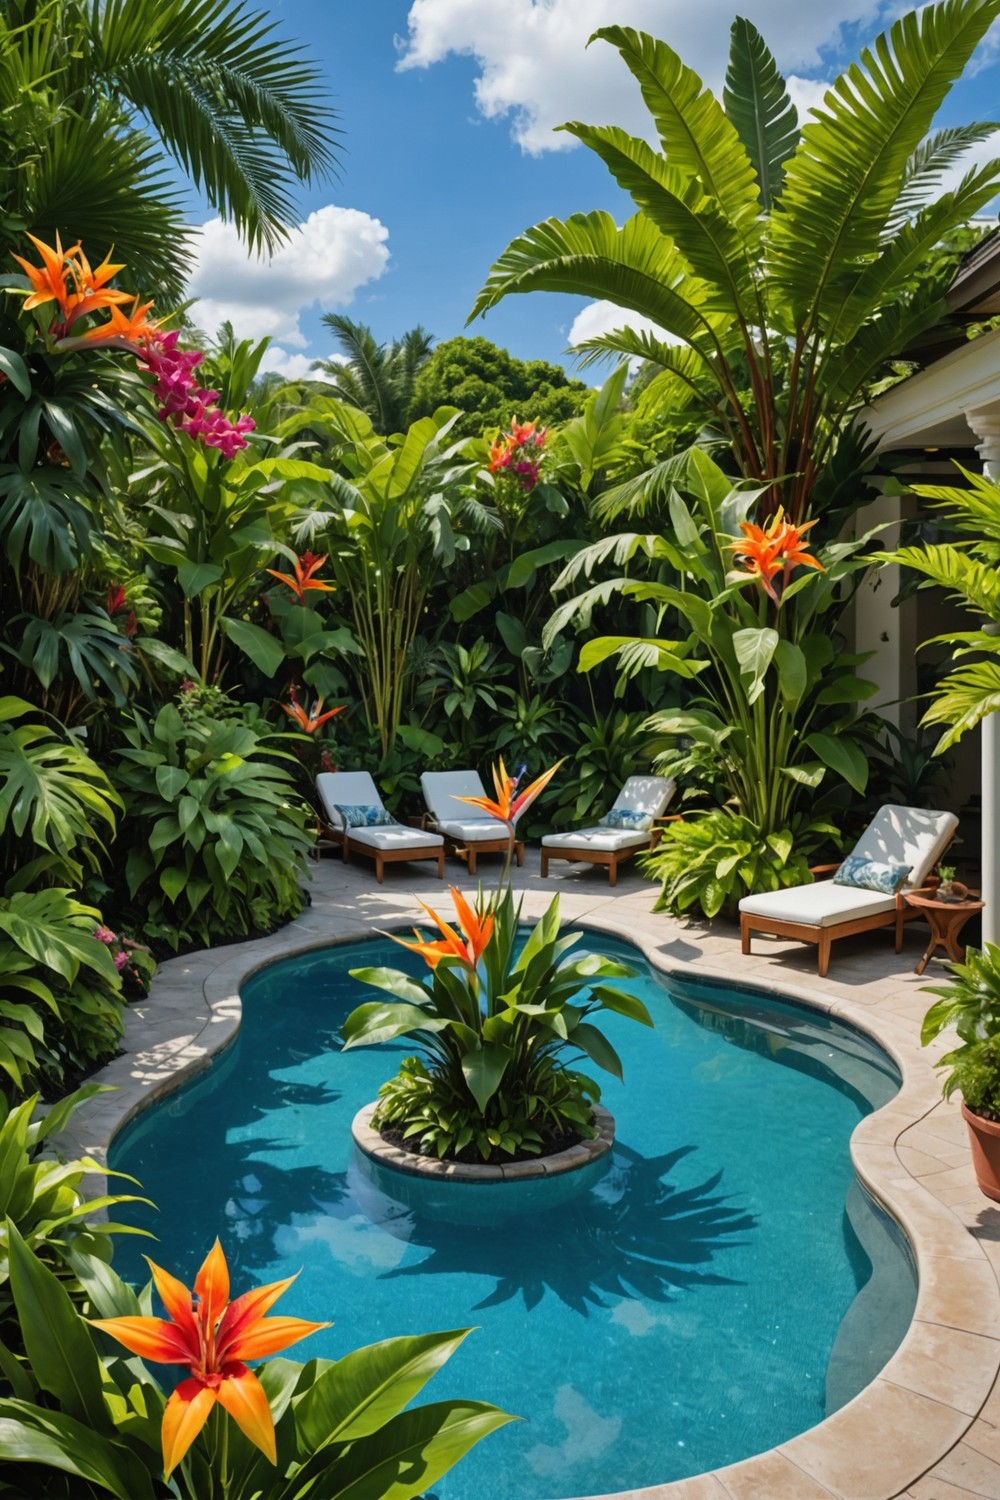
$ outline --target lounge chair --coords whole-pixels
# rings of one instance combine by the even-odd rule
[[[352,853],[374,859],[378,884],[383,883],[385,863],[436,859],[438,877],[442,879],[444,871],[444,839],[435,833],[405,826],[394,820],[384,807],[372,777],[366,772],[325,772],[317,775],[316,786],[324,812],[327,834],[341,846],[345,864]]]
[[[760,932],[816,944],[818,948],[818,974],[823,978],[828,972],[831,942],[836,939],[887,926],[894,926],[896,952],[901,951],[903,922],[919,912],[906,908],[902,892],[922,886],[954,835],[959,820],[952,813],[886,805],[879,810],[847,858],[868,862],[887,871],[892,866],[909,868],[893,888],[892,872],[883,877],[889,889],[874,889],[828,880],[745,897],[739,904],[743,954],[751,953],[751,934]],[[822,867],[815,873],[841,872],[849,861]],[[881,878],[877,872],[867,877],[875,883]]]
[[[550,860],[561,860],[609,866],[609,886],[616,886],[618,867],[639,852],[655,847],[662,833],[662,827],[655,826],[663,817],[676,788],[674,779],[655,776],[633,776],[627,780],[609,812],[597,826],[547,835],[541,840],[541,876],[547,877]]]
[[[508,847],[508,835],[498,820],[458,799],[465,797],[487,797],[479,774],[473,770],[444,772],[424,772],[421,776],[421,786],[428,811],[426,824],[444,838],[446,851],[467,861],[469,874],[476,875],[478,855],[488,853],[506,854]],[[524,843],[520,839],[514,843],[518,867],[523,864]]]

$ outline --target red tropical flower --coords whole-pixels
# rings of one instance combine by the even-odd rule
[[[273,1417],[263,1387],[244,1361],[273,1355],[306,1335],[331,1325],[284,1317],[267,1319],[265,1315],[296,1277],[254,1289],[229,1302],[230,1279],[224,1254],[217,1239],[196,1276],[193,1293],[181,1282],[148,1260],[156,1287],[170,1319],[134,1316],[87,1320],[117,1340],[132,1353],[151,1361],[188,1366],[190,1376],[178,1385],[166,1403],[161,1431],[165,1477],[181,1462],[217,1403],[232,1416],[246,1437],[275,1464],[276,1444]]]
[[[328,554],[318,555],[306,550],[294,563],[294,576],[271,569],[266,570],[269,574],[287,585],[301,604],[307,591],[334,591],[334,586],[313,576],[326,561]]]
[[[318,698],[313,706],[311,713],[298,703],[293,694],[291,705],[281,705],[283,709],[298,725],[303,732],[312,735],[325,722],[343,711],[346,705],[341,705],[322,713],[324,701],[322,697]]]
[[[105,607],[108,615],[113,616],[126,605],[126,594],[123,586],[108,582]]]

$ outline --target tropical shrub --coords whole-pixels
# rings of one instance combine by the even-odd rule
[[[130,845],[124,871],[129,893],[147,913],[142,930],[175,948],[192,940],[204,944],[257,931],[267,931],[298,914],[304,904],[300,883],[312,837],[310,812],[297,797],[292,776],[282,763],[290,757],[264,743],[274,735],[241,719],[218,722],[198,713],[183,717],[174,704],[166,704],[152,721],[135,712],[115,776],[126,803],[125,837]]]
[[[535,1155],[592,1134],[591,1105],[601,1097],[597,1083],[568,1064],[580,1055],[621,1079],[621,1063],[615,1050],[590,1018],[604,1009],[652,1025],[647,1009],[637,998],[608,982],[635,974],[628,965],[593,954],[564,957],[580,940],[581,933],[560,934],[558,896],[519,951],[518,928],[520,909],[508,887],[488,904],[480,897],[475,911],[456,888],[451,889],[462,936],[428,908],[443,937],[435,942],[394,940],[425,958],[431,970],[429,983],[418,983],[400,970],[372,968],[351,971],[352,976],[397,998],[361,1004],[343,1023],[344,1049],[414,1036],[426,1061],[407,1060],[400,1076],[383,1087],[373,1125],[397,1130],[412,1150],[458,1160],[490,1160]]]
[[[921,1041],[925,1046],[950,1025],[955,1026],[961,1044],[939,1059],[937,1066],[950,1069],[942,1085],[945,1098],[960,1090],[968,1109],[990,1120],[1000,1121],[1000,947],[987,942],[981,951],[969,949],[964,963],[948,963],[951,978],[944,986],[924,986],[926,992],[940,997],[926,1014],[921,1031]]]
[[[56,1274],[81,1311],[86,1300],[72,1267],[73,1256],[83,1254],[110,1262],[113,1234],[125,1231],[102,1216],[102,1211],[123,1202],[137,1201],[134,1195],[87,1196],[80,1190],[84,1179],[93,1174],[110,1175],[101,1164],[88,1157],[67,1161],[52,1154],[51,1140],[67,1127],[75,1110],[90,1097],[108,1090],[90,1083],[62,1099],[44,1114],[38,1113],[38,1095],[31,1096],[15,1107],[8,1107],[0,1095],[0,1211],[5,1221],[0,1233],[0,1371],[10,1379],[9,1355],[23,1353],[10,1287],[9,1226],[13,1227],[27,1248]]]
[[[123,1027],[120,976],[105,944],[94,936],[102,917],[98,910],[79,901],[71,891],[57,887],[25,892],[10,881],[0,899],[0,1069],[18,1096],[39,1085],[48,1093],[58,1092],[68,1082],[85,1075],[116,1052]]]
[[[605,714],[589,718],[581,714],[569,722],[567,738],[574,744],[568,758],[571,769],[566,790],[551,816],[552,825],[558,828],[580,824],[606,811],[617,792],[628,778],[649,768],[651,736],[642,729],[648,714],[617,708]]]
[[[662,885],[654,910],[685,912],[697,905],[706,917],[735,915],[740,898],[751,891],[766,891],[809,883],[812,879],[807,859],[797,847],[791,830],[763,835],[751,820],[723,808],[702,814],[690,813],[682,821],[667,825],[657,848],[639,858],[643,869]]]
[[[334,1360],[314,1360],[305,1365],[269,1357],[252,1372],[243,1361],[261,1359],[325,1325],[264,1316],[289,1283],[254,1289],[230,1302],[228,1270],[218,1242],[195,1279],[193,1294],[177,1279],[153,1265],[153,1278],[170,1320],[148,1317],[132,1289],[100,1262],[77,1255],[74,1265],[97,1316],[83,1322],[61,1283],[10,1228],[10,1280],[27,1358],[9,1371],[14,1394],[0,1401],[5,1480],[27,1495],[58,1474],[72,1476],[71,1494],[81,1500],[112,1496],[119,1500],[186,1500],[332,1500],[354,1494],[372,1500],[416,1500],[481,1439],[512,1419],[489,1404],[457,1399],[404,1409],[465,1338],[467,1330],[385,1340]],[[190,1372],[168,1399],[141,1359],[185,1365]],[[107,1353],[112,1339],[143,1359]]]

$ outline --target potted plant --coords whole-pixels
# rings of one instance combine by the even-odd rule
[[[602,1008],[653,1025],[643,1002],[609,982],[635,974],[627,964],[591,953],[567,956],[582,934],[560,932],[558,896],[522,946],[518,941],[519,906],[506,882],[511,860],[507,857],[497,892],[470,902],[452,886],[458,931],[429,907],[423,907],[442,935],[435,939],[394,940],[424,958],[431,972],[423,984],[401,971],[384,968],[354,969],[351,976],[389,993],[392,998],[360,1005],[345,1021],[342,1033],[346,1049],[412,1035],[422,1055],[405,1059],[397,1076],[382,1085],[372,1127],[409,1151],[450,1161],[493,1163],[550,1154],[596,1134],[592,1111],[601,1094],[595,1081],[569,1064],[582,1057],[621,1079],[621,1063],[614,1048],[590,1018]],[[498,799],[472,799],[507,825],[513,849],[515,820],[551,777],[551,770],[516,797],[518,778],[508,777],[502,761],[494,776]]]
[[[938,1066],[950,1068],[942,1088],[946,1099],[959,1090],[963,1097],[962,1114],[968,1126],[977,1183],[984,1195],[1000,1202],[1000,947],[987,942],[981,952],[970,948],[965,962],[948,964],[953,979],[942,987],[926,987],[928,992],[939,997],[925,1017],[920,1038],[925,1046],[947,1026],[954,1023],[961,1044],[940,1059]]]
[[[939,881],[936,894],[938,898],[947,900],[963,895],[965,888],[957,885],[954,878],[956,871],[955,867],[946,865],[938,865],[937,870]]]

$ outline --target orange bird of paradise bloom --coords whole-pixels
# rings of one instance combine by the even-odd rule
[[[313,576],[327,560],[328,554],[318,555],[308,551],[297,558],[293,566],[294,576],[271,569],[265,571],[287,586],[301,603],[307,591],[334,591],[334,586],[324,581],[318,579]]]
[[[758,577],[769,595],[777,604],[781,602],[770,581],[776,574],[801,563],[824,572],[823,566],[817,558],[802,549],[802,539],[806,531],[816,523],[815,519],[797,526],[784,519],[784,512],[780,508],[764,528],[749,522],[739,523],[745,538],[726,545],[744,560],[747,570],[746,579]]]
[[[340,705],[330,710],[322,712],[324,700],[321,696],[316,702],[311,713],[296,701],[290,705],[280,705],[283,709],[296,723],[303,732],[311,735],[325,722],[343,711],[346,705]]]
[[[494,917],[491,911],[479,916],[458,889],[452,886],[450,891],[458,918],[461,935],[424,902],[419,903],[442,934],[442,938],[435,941],[425,941],[418,929],[414,929],[416,942],[388,934],[397,943],[422,957],[433,970],[442,958],[455,957],[472,970],[476,967],[492,936],[494,925]]]
[[[28,310],[54,300],[59,306],[64,323],[64,332],[81,316],[132,299],[129,293],[108,289],[105,284],[124,268],[124,264],[112,264],[107,256],[96,271],[92,270],[80,243],[64,252],[58,232],[54,248],[34,236],[28,235],[42,258],[42,267],[37,267],[18,255],[12,256],[23,268],[32,286],[23,306]]]
[[[331,1325],[292,1318],[264,1316],[296,1277],[253,1289],[231,1302],[228,1266],[218,1239],[196,1275],[193,1293],[181,1282],[148,1260],[156,1287],[170,1320],[137,1316],[87,1320],[117,1340],[132,1353],[150,1361],[187,1366],[191,1374],[178,1385],[166,1403],[161,1431],[165,1477],[182,1461],[217,1403],[233,1418],[248,1440],[276,1464],[276,1442],[273,1417],[263,1386],[244,1361],[273,1355],[306,1335]]]
[[[562,758],[515,796],[517,788],[526,767],[522,766],[516,776],[512,777],[507,771],[502,756],[492,769],[496,799],[462,796],[455,799],[480,808],[489,815],[511,826],[544,789],[563,763]]]

